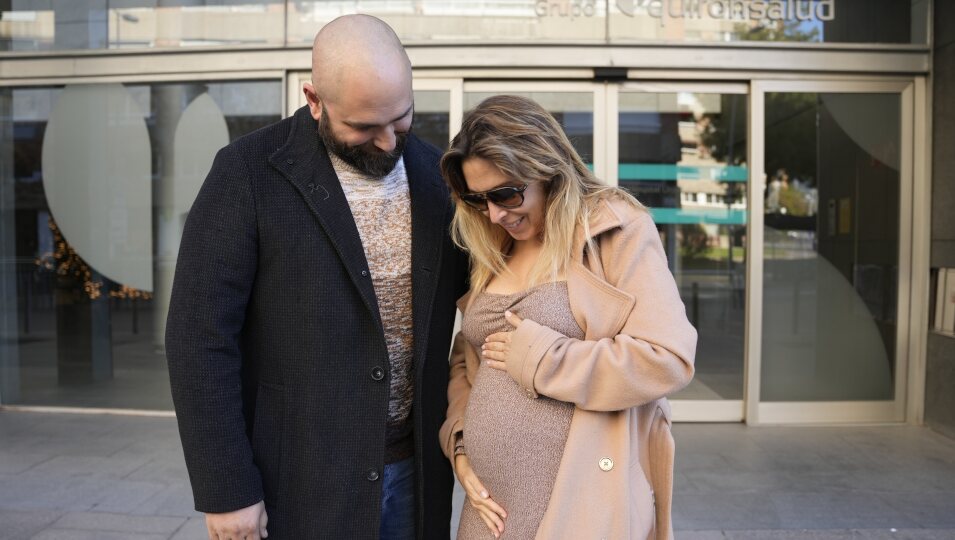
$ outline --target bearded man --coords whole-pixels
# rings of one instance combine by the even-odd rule
[[[205,512],[209,537],[216,540],[269,538],[448,539],[453,478],[437,436],[447,406],[448,352],[457,298],[466,291],[467,261],[447,237],[453,208],[437,167],[440,151],[411,135],[413,100],[410,61],[393,30],[376,18],[354,14],[336,19],[319,32],[313,47],[312,83],[303,87],[308,104],[290,117],[238,140],[220,150],[186,221],[169,311],[166,346],[173,397],[197,511]]]

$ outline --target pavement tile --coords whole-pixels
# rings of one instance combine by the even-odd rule
[[[676,539],[681,540],[725,540],[726,536],[722,531],[681,531],[674,533]]]
[[[125,480],[117,483],[114,487],[92,506],[92,511],[131,514],[165,488],[163,484],[148,482],[135,482]]]
[[[677,440],[676,455],[681,470],[710,470],[724,468],[730,465],[730,460],[719,451],[701,451],[701,448],[689,448],[694,443],[682,440]]]
[[[19,475],[0,477],[0,508],[20,509],[88,510],[110,484],[90,478],[62,477],[23,473]]]
[[[32,537],[31,540],[167,540],[169,535],[120,532],[94,531],[77,529],[55,529],[51,528],[43,531]]]
[[[955,530],[935,530],[863,529],[850,529],[848,530],[760,530],[738,531],[723,531],[723,538],[730,540],[952,540],[955,536]],[[683,536],[676,534],[676,540],[683,540]]]
[[[164,487],[148,499],[139,504],[128,513],[135,515],[158,515],[184,517],[192,517],[200,514],[195,510],[191,487],[188,483],[180,481]]]
[[[842,540],[862,540],[868,538],[859,531],[847,530],[764,530],[760,531],[728,531],[725,535],[727,539],[738,540]]]
[[[141,456],[137,457],[129,456],[121,458],[79,455],[61,455],[36,465],[30,470],[35,473],[62,476],[80,476],[95,475],[103,477],[110,477],[121,478],[140,468],[148,462],[148,458]]]
[[[916,522],[901,512],[868,493],[862,492],[828,493],[806,493],[776,492],[768,495],[775,507],[780,520],[778,528],[785,529],[804,529],[900,528],[917,527]]]
[[[848,481],[853,488],[860,490],[895,493],[902,492],[914,493],[923,492],[939,492],[948,491],[955,487],[955,466],[951,472],[937,467],[928,468],[910,464],[903,467],[893,469],[880,467],[879,471],[875,473],[871,470],[853,471],[846,475]]]
[[[188,479],[188,474],[180,448],[178,455],[174,454],[175,458],[168,456],[163,456],[159,458],[151,460],[132,472],[125,476],[123,479],[137,481],[154,481],[166,483],[175,480]]]
[[[55,457],[51,454],[32,452],[16,452],[5,450],[0,450],[0,475],[9,475],[21,473]]]
[[[727,493],[716,496],[712,494],[683,494],[676,492],[674,496],[672,506],[674,529],[687,530],[716,530],[739,529],[771,529],[780,527],[780,520],[772,501],[764,494],[739,494]]]
[[[784,472],[770,471],[736,471],[723,469],[711,471],[698,471],[693,474],[694,493],[700,494],[709,493],[735,493],[739,494],[752,493],[762,493],[768,491],[780,491],[788,489],[791,482],[789,477]],[[675,482],[674,491],[679,489]]]
[[[140,435],[141,441],[134,442],[117,451],[112,457],[134,456],[139,457],[148,457],[150,461],[171,462],[184,461],[181,444],[178,433],[168,434],[157,433]]]
[[[208,536],[204,517],[201,516],[188,519],[186,522],[174,535],[170,537],[170,540],[206,540]]]
[[[182,526],[186,520],[178,517],[150,516],[132,516],[120,514],[97,512],[71,512],[64,515],[53,524],[51,528],[132,533],[164,534],[167,538]]]
[[[676,539],[807,540],[835,539],[914,540],[955,539],[955,442],[924,428],[909,426],[846,427],[750,427],[740,424],[677,424],[674,428],[677,445],[674,504]],[[0,412],[0,540],[36,538],[45,539],[132,539],[145,538],[204,539],[204,517],[194,509],[175,419],[100,415],[71,415]],[[454,490],[452,530],[456,528],[465,496],[458,485]]]
[[[0,510],[0,539],[7,540],[26,540],[47,527],[61,516],[62,512],[50,510],[14,511]]]
[[[916,526],[923,528],[937,529],[948,528],[955,529],[955,485],[952,485],[952,491],[944,492],[914,492],[902,494],[882,494],[878,496],[884,503],[912,520]]]

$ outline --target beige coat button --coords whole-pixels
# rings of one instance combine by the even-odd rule
[[[604,457],[599,460],[598,465],[601,470],[606,472],[613,469],[614,463],[612,459],[608,457]]]

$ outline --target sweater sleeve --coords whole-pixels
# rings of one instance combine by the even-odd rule
[[[636,299],[619,334],[595,340],[572,339],[531,320],[524,320],[514,332],[507,367],[509,374],[532,395],[542,395],[574,404],[583,409],[597,411],[621,410],[643,404],[675,392],[687,384],[693,375],[697,333],[688,320],[674,280],[668,268],[662,244],[649,213],[641,212],[621,227],[599,237],[601,259],[608,283]]]

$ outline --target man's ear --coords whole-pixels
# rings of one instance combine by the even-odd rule
[[[316,121],[320,120],[322,113],[322,104],[321,100],[315,91],[314,86],[309,81],[303,84],[303,92],[306,98],[311,115]]]

